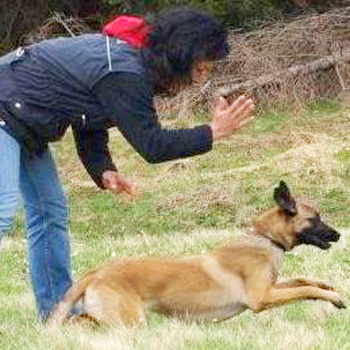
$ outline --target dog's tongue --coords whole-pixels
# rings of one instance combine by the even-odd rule
[[[109,36],[115,37],[120,39],[138,48],[140,48],[144,46],[150,30],[143,18],[135,16],[126,15],[117,17],[111,22],[107,23],[103,28],[103,33]]]

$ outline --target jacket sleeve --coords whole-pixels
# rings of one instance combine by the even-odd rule
[[[117,171],[116,167],[113,162],[108,147],[108,132],[106,129],[94,130],[80,130],[73,128],[73,132],[75,140],[77,151],[80,159],[91,177],[100,188],[104,188],[101,180],[103,172],[106,170],[110,170]]]
[[[153,94],[148,84],[141,76],[131,73],[110,73],[94,86],[93,91],[102,105],[105,113],[109,118],[113,125],[117,126],[121,132],[128,141],[142,157],[151,163],[157,163],[180,158],[192,156],[204,153],[212,149],[212,135],[211,128],[207,125],[203,125],[188,129],[170,129],[162,128],[158,121],[153,102]]]

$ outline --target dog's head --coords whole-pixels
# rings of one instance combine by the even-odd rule
[[[294,198],[291,194],[286,184],[282,180],[277,188],[275,188],[273,197],[277,205],[276,207],[263,214],[256,219],[254,223],[255,229],[258,234],[264,236],[285,250],[290,250],[294,247],[301,244],[310,244],[318,247],[322,249],[326,249],[330,248],[332,242],[338,241],[340,234],[335,230],[323,222],[316,208],[308,198],[304,197],[300,197]]]

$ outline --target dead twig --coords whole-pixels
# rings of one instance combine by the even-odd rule
[[[286,70],[280,71],[272,74],[264,75],[256,79],[249,80],[241,84],[235,84],[230,86],[226,86],[218,90],[217,93],[220,96],[230,97],[237,94],[237,92],[242,93],[240,92],[251,91],[259,87],[262,87],[280,79],[286,78],[288,76],[292,78],[299,76],[299,75],[310,74],[320,71],[324,71],[329,69],[332,67],[337,67],[338,64],[343,63],[350,63],[350,49],[340,57],[331,56],[327,56],[303,65],[296,65],[291,67]],[[340,78],[342,87],[346,88],[343,80],[339,77]]]

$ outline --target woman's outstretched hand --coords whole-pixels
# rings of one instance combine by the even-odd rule
[[[237,130],[241,128],[249,122],[252,118],[252,112],[254,111],[255,107],[252,99],[245,96],[246,95],[241,95],[229,105],[228,101],[224,97],[220,97],[215,105],[213,113],[213,118],[210,124],[212,131],[213,136],[213,140],[230,136]]]
[[[139,194],[135,187],[134,183],[127,179],[121,174],[115,171],[107,170],[103,172],[102,177],[102,182],[105,188],[112,192],[116,194],[120,194],[124,193],[136,198],[140,195]]]

